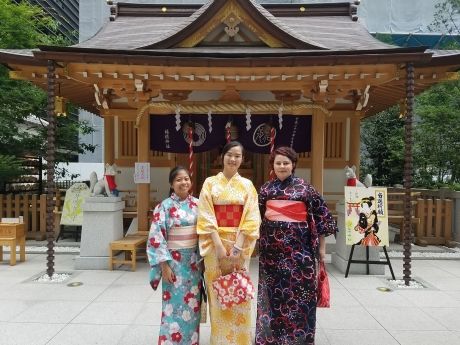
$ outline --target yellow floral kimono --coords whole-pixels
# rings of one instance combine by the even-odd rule
[[[238,232],[242,232],[246,235],[240,267],[249,268],[249,261],[257,239],[259,235],[260,217],[257,193],[251,181],[236,174],[228,181],[222,172],[215,176],[207,178],[204,183],[199,198],[198,209],[197,232],[199,236],[200,253],[204,257],[205,271],[205,278],[207,290],[211,324],[211,345],[251,345],[251,302],[246,302],[223,311],[219,305],[212,287],[212,282],[222,274],[230,273],[233,268],[229,260],[224,259],[220,268],[211,236],[212,232],[217,231],[224,245],[227,249],[231,248],[235,242]],[[243,205],[242,215],[238,227],[218,227],[214,205]]]

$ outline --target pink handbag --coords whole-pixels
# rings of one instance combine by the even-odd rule
[[[222,309],[229,309],[236,305],[238,305],[254,298],[255,294],[254,286],[249,276],[245,270],[238,270],[220,277],[213,281],[212,286],[215,293],[216,293],[217,299]]]

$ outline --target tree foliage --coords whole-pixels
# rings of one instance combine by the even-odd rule
[[[413,149],[414,163],[414,185],[421,187],[430,187],[443,185],[460,186],[460,81],[451,81],[438,84],[416,97],[415,102],[414,145]],[[404,121],[398,119],[398,109],[392,108],[362,122],[362,172],[371,173],[376,184],[387,185],[402,183],[404,158]],[[432,31],[449,35],[452,39],[449,44],[442,47],[444,49],[460,49],[460,44],[455,36],[460,34],[460,28],[458,24],[460,17],[460,0],[445,0],[435,6],[436,10],[433,21],[428,28]]]
[[[401,184],[403,180],[403,167],[404,159],[403,154],[404,144],[403,139],[404,127],[404,121],[399,118],[399,108],[393,107],[363,121],[361,128],[361,140],[362,146],[361,150],[362,154],[361,167],[361,176],[370,173],[373,177],[373,185],[390,186],[396,184]]]
[[[23,172],[22,162],[14,157],[15,156],[0,155],[0,190],[4,190],[4,184],[11,179],[19,175]]]
[[[45,92],[29,82],[9,79],[8,70],[5,66],[0,66],[0,154],[12,156],[34,155],[45,156],[46,148],[46,133],[47,119],[46,108],[47,100]],[[42,45],[64,45],[69,43],[64,37],[58,34],[56,22],[44,12],[41,7],[31,5],[25,1],[17,3],[10,0],[0,0],[0,49],[30,49]],[[63,162],[71,160],[76,154],[94,150],[95,146],[78,144],[78,133],[89,134],[94,130],[84,122],[79,122],[76,116],[57,118],[56,144],[57,150],[56,162]],[[30,121],[31,115],[34,115],[35,124]],[[69,115],[72,110],[68,110]]]
[[[416,113],[419,118],[415,128],[415,137],[414,158],[417,169],[416,182],[422,185],[430,185],[434,183],[451,184],[460,182],[460,81],[452,81],[435,85],[429,90],[417,97],[416,108]]]
[[[435,9],[436,9],[432,23],[428,27],[428,29],[433,32],[437,32],[446,35],[450,36],[453,40],[447,46],[441,47],[444,49],[460,49],[460,42],[457,36],[460,35],[460,0],[444,0],[444,1],[435,5]]]

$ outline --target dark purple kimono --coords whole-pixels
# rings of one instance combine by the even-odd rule
[[[270,221],[263,217],[260,233],[259,279],[258,290],[256,332],[256,345],[307,345],[314,344],[316,317],[316,307],[317,303],[315,258],[319,243],[319,236],[334,234],[337,230],[336,224],[321,195],[310,185],[300,178],[291,176],[283,181],[276,179],[266,183],[260,188],[259,201],[261,215],[264,216],[267,200],[289,200],[302,201],[306,203],[309,221],[297,222]],[[312,222],[311,217],[313,217],[315,226],[309,226]]]

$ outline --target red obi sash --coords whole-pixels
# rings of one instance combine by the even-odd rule
[[[217,222],[219,227],[238,227],[240,223],[243,211],[243,205],[230,204],[232,205],[214,205],[214,210],[216,217]]]
[[[267,200],[266,207],[265,218],[272,221],[299,222],[305,222],[307,219],[307,208],[305,203],[300,201],[282,200]]]

